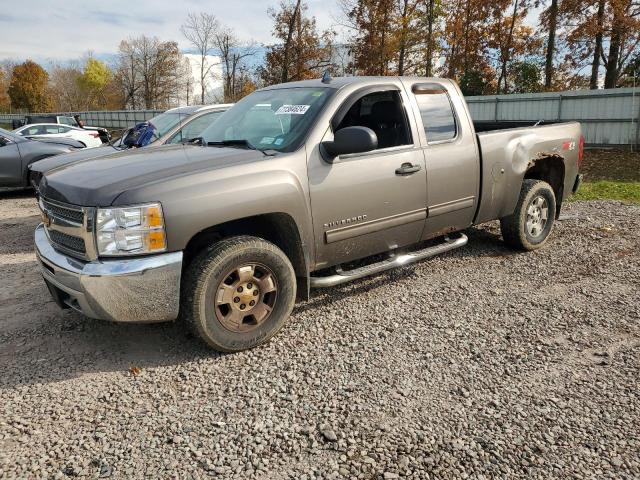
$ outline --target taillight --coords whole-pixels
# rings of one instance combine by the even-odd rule
[[[90,133],[91,136],[95,138],[99,138],[99,133]]]
[[[578,168],[581,169],[583,163],[584,153],[584,147],[585,141],[584,136],[581,135],[579,142],[578,159]]]

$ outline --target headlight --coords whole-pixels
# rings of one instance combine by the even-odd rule
[[[162,210],[160,202],[131,207],[98,209],[96,221],[96,238],[98,254],[105,256],[116,256],[155,253],[166,251],[166,237]]]

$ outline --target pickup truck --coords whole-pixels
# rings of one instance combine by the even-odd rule
[[[47,171],[38,184],[43,222],[35,231],[35,242],[42,273],[54,300],[63,308],[74,308],[89,317],[126,322],[170,321],[179,319],[209,346],[227,352],[252,348],[266,341],[282,328],[298,297],[307,299],[311,288],[331,287],[466,245],[465,228],[499,218],[505,243],[516,249],[533,250],[545,245],[564,200],[579,187],[583,140],[578,122],[477,132],[458,85],[447,79],[408,77],[362,77],[334,78],[326,75],[321,78],[266,87],[245,97],[203,132],[200,144],[170,145],[151,150],[140,149]]]

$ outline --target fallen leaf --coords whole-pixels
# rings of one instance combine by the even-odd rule
[[[134,366],[133,366],[129,368],[129,373],[130,371],[131,375],[135,377],[140,375],[142,371],[141,368]]]

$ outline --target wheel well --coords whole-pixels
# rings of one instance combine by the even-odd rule
[[[184,251],[184,266],[188,266],[192,259],[203,249],[224,238],[240,235],[249,235],[259,237],[276,245],[285,253],[291,262],[297,277],[305,280],[308,274],[306,263],[299,232],[296,223],[290,215],[283,213],[270,213],[231,221],[208,228],[198,233],[190,239]]]
[[[564,186],[565,169],[563,157],[555,156],[548,156],[532,161],[532,165],[528,169],[525,174],[525,179],[535,179],[547,182],[553,189],[556,199],[556,217],[559,216],[562,203],[562,198]]]

